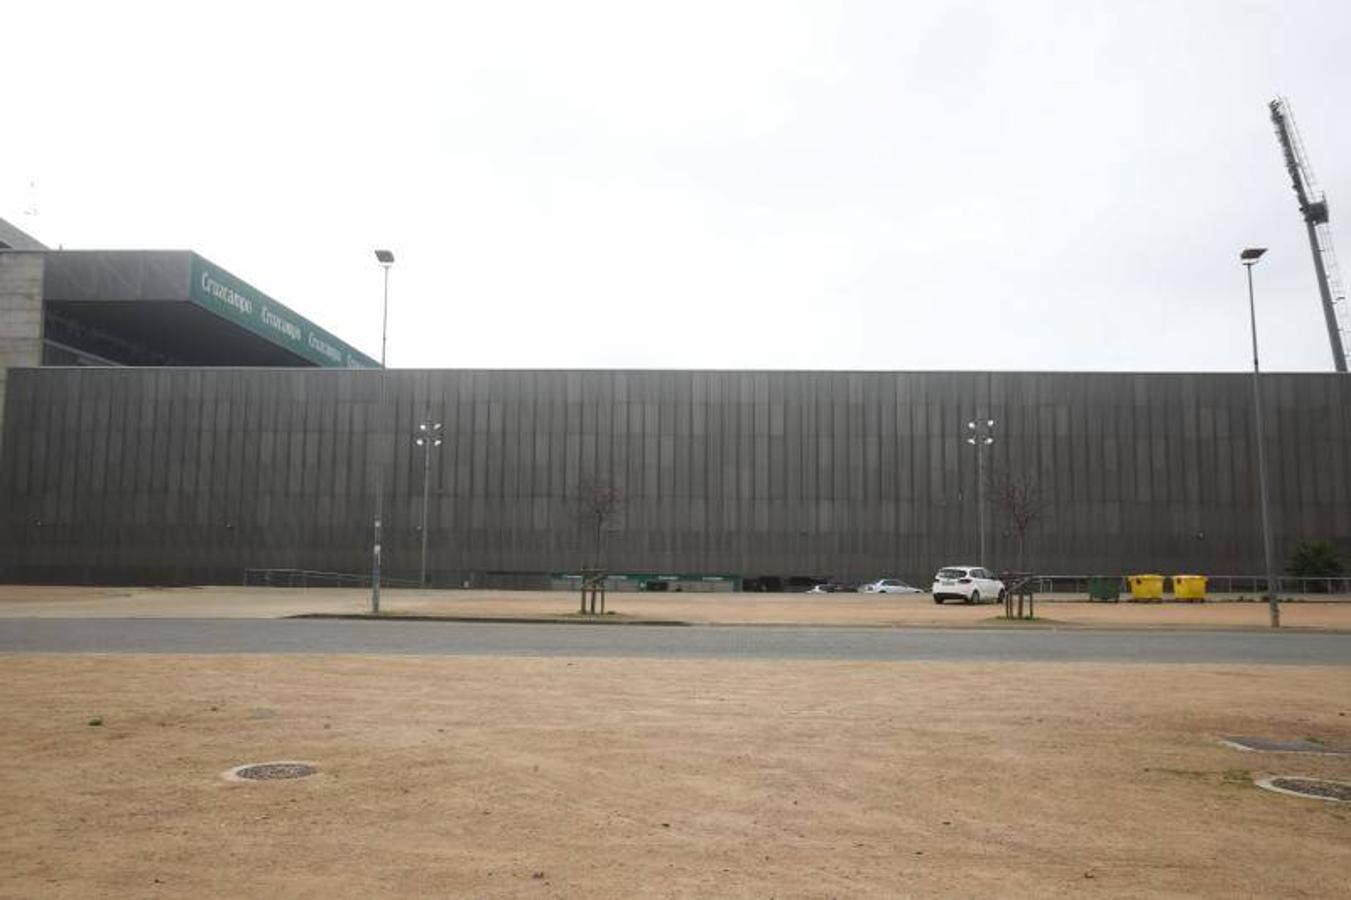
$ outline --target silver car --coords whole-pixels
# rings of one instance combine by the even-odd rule
[[[859,590],[864,593],[907,594],[919,594],[924,593],[919,589],[899,579],[881,579],[862,585]]]

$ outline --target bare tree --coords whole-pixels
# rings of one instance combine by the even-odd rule
[[[1048,505],[1036,479],[1029,473],[1006,472],[992,478],[991,494],[995,507],[1005,524],[1007,533],[1016,537],[1018,541],[1018,564],[1020,572],[1026,572],[1026,538],[1033,526],[1047,515]]]
[[[591,563],[584,567],[580,613],[587,613],[588,586],[590,590],[590,613],[595,613],[598,592],[600,596],[600,611],[604,614],[604,541],[605,527],[617,517],[623,506],[623,492],[607,480],[597,477],[592,477],[583,481],[579,486],[578,500],[580,517],[584,526],[592,532]]]

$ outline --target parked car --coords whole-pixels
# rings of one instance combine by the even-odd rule
[[[953,566],[941,568],[935,576],[932,591],[934,602],[940,604],[947,599],[960,599],[968,603],[977,603],[985,601],[995,602],[1002,601],[1005,593],[1005,585],[986,569],[976,566]]]
[[[860,589],[857,584],[852,582],[832,581],[822,582],[817,584],[806,592],[815,594],[834,593],[851,593],[856,592]]]
[[[924,593],[919,589],[899,579],[880,579],[861,586],[859,590],[864,593],[909,594],[919,594]]]

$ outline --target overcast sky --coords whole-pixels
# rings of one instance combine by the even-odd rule
[[[378,358],[382,276],[371,250],[388,246],[399,257],[390,278],[389,364],[402,367],[1240,370],[1250,366],[1246,289],[1237,251],[1254,243],[1272,248],[1255,273],[1264,368],[1328,371],[1331,359],[1306,238],[1265,105],[1275,94],[1287,95],[1332,211],[1334,243],[1351,271],[1351,2],[955,2],[951,3],[509,2],[322,4],[281,3],[129,3],[18,3],[5,8],[0,44],[7,80],[0,158],[0,215],[54,247],[193,249]]]

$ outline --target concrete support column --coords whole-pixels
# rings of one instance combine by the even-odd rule
[[[45,254],[39,251],[0,250],[0,435],[3,435],[4,413],[8,369],[12,367],[38,367],[42,358],[42,303]]]

